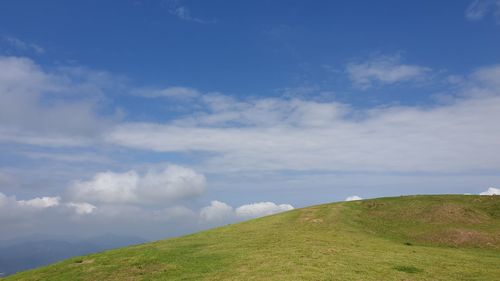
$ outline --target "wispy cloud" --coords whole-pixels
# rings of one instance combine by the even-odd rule
[[[467,8],[465,12],[465,16],[468,20],[475,21],[480,20],[491,14],[496,18],[497,23],[500,23],[500,0],[474,0]]]
[[[401,62],[401,55],[382,55],[380,56],[373,57],[366,61],[349,63],[346,67],[346,71],[352,83],[357,87],[363,89],[367,89],[375,85],[394,84],[399,82],[414,81],[423,78],[426,74],[430,72],[430,68],[417,65],[405,64]]]
[[[369,171],[390,172],[451,172],[494,169],[500,165],[500,160],[493,155],[500,154],[497,143],[500,136],[499,120],[500,94],[498,86],[500,65],[480,69],[471,74],[455,96],[462,96],[447,103],[427,108],[403,106],[389,106],[365,110],[355,110],[347,104],[336,102],[323,102],[299,99],[267,98],[241,100],[219,95],[201,97],[205,111],[195,112],[190,116],[175,119],[166,124],[144,123],[123,123],[110,132],[106,138],[109,143],[134,148],[163,152],[189,152],[198,151],[211,153],[201,164],[208,170],[226,171],[273,170]]]
[[[41,54],[45,53],[45,49],[40,46],[36,44],[26,42],[18,38],[13,37],[3,36],[2,38],[1,36],[1,41],[8,45],[12,48],[18,51],[26,51],[33,52],[37,54]]]
[[[142,88],[133,90],[132,94],[148,98],[152,98],[163,97],[181,99],[188,99],[195,98],[201,96],[201,93],[197,90],[193,88],[187,87],[175,86],[173,87],[169,87],[161,89]]]
[[[81,162],[100,163],[105,164],[109,164],[113,162],[111,159],[95,153],[66,153],[54,152],[50,153],[46,152],[24,151],[19,154],[32,159],[45,160],[74,163]]]
[[[173,15],[182,20],[194,22],[202,24],[213,23],[217,21],[213,20],[207,20],[192,16],[190,10],[186,5],[182,5],[181,0],[171,0],[166,2],[168,2],[169,9],[169,13]]]
[[[63,67],[50,71],[45,70],[30,59],[18,57],[0,57],[0,113],[0,142],[13,142],[47,146],[81,146],[86,145],[96,140],[96,136],[112,123],[117,116],[103,116],[96,111],[102,99],[103,93],[110,85],[114,79],[104,72],[98,72],[76,67]]]

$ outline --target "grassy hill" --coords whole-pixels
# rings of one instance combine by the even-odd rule
[[[337,203],[309,207],[181,237],[71,259],[49,266],[17,274],[4,279],[9,280],[500,280],[500,196],[472,196],[446,195],[442,196],[412,196]]]

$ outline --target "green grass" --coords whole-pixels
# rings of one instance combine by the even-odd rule
[[[396,270],[408,273],[416,273],[423,272],[423,270],[415,267],[413,266],[397,266],[393,268],[396,269]]]
[[[500,280],[500,196],[468,196],[447,195],[443,196],[414,196],[336,203],[309,207],[181,237],[139,245],[71,259],[49,266],[17,274],[4,279],[9,280]]]

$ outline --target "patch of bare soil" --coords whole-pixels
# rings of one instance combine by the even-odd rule
[[[301,217],[299,220],[302,222],[319,223],[323,223],[324,221],[324,220],[320,218],[309,217],[305,216],[307,217]]]
[[[467,246],[471,247],[492,248],[500,248],[500,237],[497,235],[472,230],[458,229],[451,229],[436,233],[424,235],[420,238],[426,241],[431,243],[451,246]]]
[[[441,205],[435,206],[425,211],[420,213],[420,219],[427,223],[439,223],[437,224],[455,223],[478,224],[486,222],[491,218],[486,214],[467,207],[454,204],[443,204]]]
[[[176,268],[176,266],[174,265],[159,263],[151,263],[153,264],[136,265],[132,265],[125,270],[121,271],[116,274],[117,280],[126,280],[128,281],[143,280],[146,274],[150,275],[161,274]]]
[[[299,221],[303,223],[305,222],[314,223],[323,223],[323,219],[321,218],[317,218],[316,210],[312,209],[313,210],[309,210],[302,213],[299,218]]]

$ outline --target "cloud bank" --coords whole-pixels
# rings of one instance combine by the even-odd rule
[[[35,233],[62,225],[78,227],[83,234],[89,231],[116,231],[121,229],[127,233],[154,233],[151,237],[160,238],[165,237],[166,233],[183,233],[201,228],[263,216],[293,209],[289,204],[278,205],[271,202],[263,202],[244,205],[234,208],[223,202],[215,200],[211,204],[196,211],[197,202],[205,190],[206,181],[205,176],[189,168],[175,165],[167,165],[161,169],[149,169],[144,172],[131,171],[120,173],[108,171],[97,173],[91,179],[75,181],[68,186],[65,196],[47,196],[21,200],[0,193],[0,225],[9,225],[9,229],[1,235],[12,235],[19,231]]]

